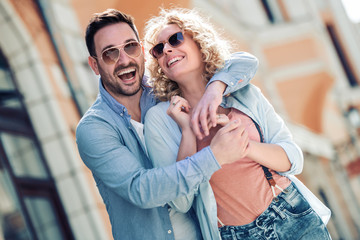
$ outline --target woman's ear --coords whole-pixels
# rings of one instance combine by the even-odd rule
[[[90,56],[88,58],[88,63],[89,65],[92,69],[96,75],[99,75],[98,65],[97,61],[94,57]]]

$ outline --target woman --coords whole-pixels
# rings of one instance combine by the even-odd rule
[[[172,212],[187,212],[193,204],[196,212],[204,239],[220,239],[218,228],[223,239],[283,239],[331,239],[325,225],[292,183],[285,175],[301,173],[303,163],[303,156],[301,150],[293,141],[290,133],[282,120],[275,112],[273,108],[261,93],[259,89],[252,85],[248,86],[224,98],[218,110],[219,123],[223,124],[230,120],[241,121],[243,142],[240,147],[244,153],[237,162],[224,166],[212,176],[209,183],[203,183],[199,189],[194,189],[194,195],[187,196],[169,203]],[[212,138],[221,126],[212,127],[209,136],[198,141],[191,130],[189,121],[192,107],[196,106],[205,89],[207,81],[223,63],[228,52],[227,45],[220,39],[210,24],[205,21],[194,10],[178,9],[162,10],[159,17],[155,17],[147,22],[145,40],[153,58],[148,60],[148,66],[153,82],[155,94],[161,102],[147,113],[145,124],[145,138],[151,159],[163,159],[164,162],[154,162],[155,166],[167,165],[192,154],[209,144]],[[191,219],[181,220],[171,217],[174,232],[184,232]]]

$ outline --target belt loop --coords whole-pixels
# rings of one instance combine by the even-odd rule
[[[273,205],[271,206],[274,211],[280,216],[282,220],[286,219],[286,216],[277,206]]]

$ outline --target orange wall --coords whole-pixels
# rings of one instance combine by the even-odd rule
[[[317,73],[300,76],[277,84],[278,90],[286,110],[293,122],[304,125],[315,132],[320,134],[322,131],[322,119],[323,111],[326,99],[326,96],[331,88],[334,80],[327,72],[319,72]]]
[[[281,43],[278,45],[272,46],[268,46],[264,49],[264,53],[269,67],[274,68],[286,65],[295,64],[308,61],[315,58],[320,55],[318,51],[318,46],[317,48],[316,40],[312,38],[304,38],[302,39],[296,39],[293,41],[288,41],[285,43]]]
[[[128,1],[114,0],[99,1],[93,0],[73,0],[72,3],[77,14],[78,15],[80,24],[82,28],[85,31],[86,26],[93,13],[105,11],[108,8],[114,8],[124,12],[131,15],[135,18],[135,22],[141,38],[143,35],[143,30],[146,20],[153,16],[158,14],[160,7],[167,8],[171,6],[184,7],[190,7],[190,0],[174,0],[170,1],[158,0],[149,0],[151,1],[137,0]]]

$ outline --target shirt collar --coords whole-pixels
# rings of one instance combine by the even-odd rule
[[[106,90],[103,86],[101,78],[99,80],[99,91],[100,95],[102,98],[112,110],[118,114],[121,114],[125,112],[126,110],[125,106],[124,106],[114,99]]]
[[[101,97],[115,113],[122,115],[128,115],[126,107],[120,103],[108,93],[106,89],[103,87],[102,80],[103,79],[99,78],[99,93]],[[142,82],[141,86],[143,90],[143,95],[146,91],[146,94],[149,90],[147,89],[150,88],[143,85],[147,83],[147,78],[145,75],[142,80]]]

